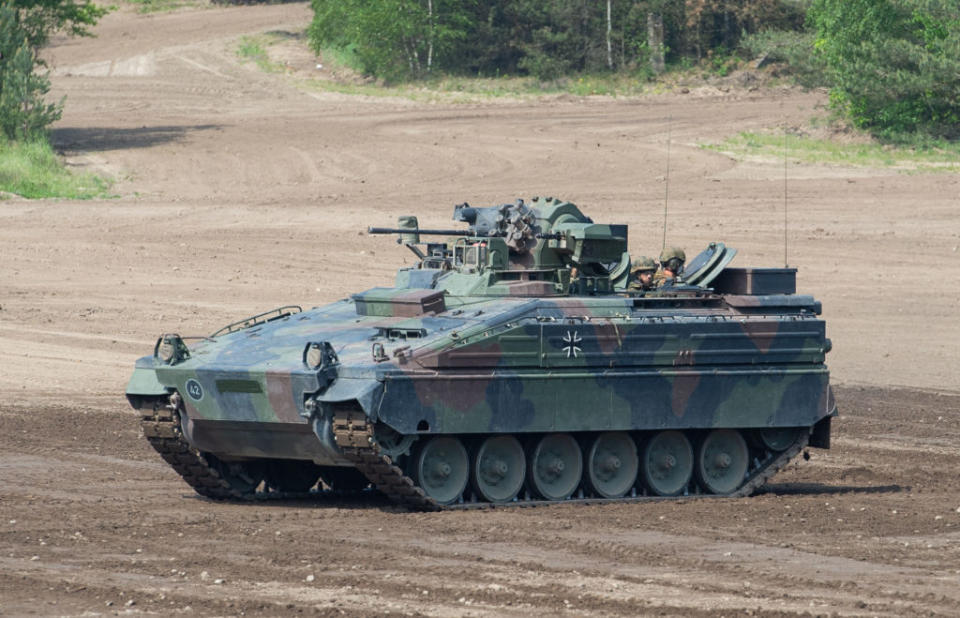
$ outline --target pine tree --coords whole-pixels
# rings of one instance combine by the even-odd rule
[[[44,101],[44,96],[49,92],[50,83],[46,76],[35,72],[37,57],[28,35],[20,26],[16,11],[5,3],[0,9],[0,82],[0,129],[6,138],[12,140],[30,140],[41,136],[46,127],[60,118],[63,103],[49,104]]]

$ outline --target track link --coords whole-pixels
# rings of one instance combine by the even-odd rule
[[[279,491],[265,483],[254,489],[238,489],[227,480],[216,466],[211,464],[212,455],[208,455],[191,446],[182,435],[180,410],[183,403],[177,393],[169,397],[143,398],[136,407],[141,416],[141,427],[144,435],[150,444],[161,456],[198,494],[214,500],[261,501],[292,500],[327,500],[338,501],[354,499],[362,492],[325,489],[301,492]]]
[[[178,395],[174,394],[167,400],[160,398],[143,399],[138,408],[141,414],[141,427],[145,436],[150,444],[173,469],[199,494],[212,499],[249,499],[251,494],[236,490],[206,458],[201,452],[193,447],[182,437],[179,408],[181,404]]]
[[[695,494],[673,497],[633,495],[620,498],[572,497],[560,502],[520,497],[509,503],[495,503],[468,501],[443,506],[425,494],[423,489],[386,455],[381,453],[374,437],[374,426],[361,409],[350,407],[337,407],[334,411],[333,434],[338,447],[375,488],[395,503],[413,510],[429,511],[546,506],[560,504],[594,504],[673,500],[692,498],[746,497],[754,493],[804,449],[810,437],[805,432],[787,449],[777,454],[771,454],[764,461],[753,461],[747,482],[730,494]],[[141,428],[149,443],[174,470],[199,494],[211,499],[250,501],[328,497],[336,499],[346,497],[338,492],[275,492],[265,488],[254,491],[239,490],[231,484],[205,454],[190,445],[182,436],[179,395],[175,394],[169,398],[151,398],[142,400],[137,408],[141,415]]]
[[[346,457],[351,460],[373,485],[392,500],[406,507],[421,510],[439,510],[443,507],[426,495],[422,489],[385,455],[381,454],[374,438],[374,425],[370,423],[362,410],[353,408],[336,408],[334,413],[333,432],[336,443]]]
[[[677,500],[692,498],[732,498],[749,496],[756,491],[803,450],[809,440],[809,435],[803,432],[790,447],[779,453],[771,453],[762,461],[755,460],[750,467],[748,480],[735,491],[727,494],[698,494],[670,497],[635,495],[616,498],[579,497],[558,501],[519,498],[509,503],[465,502],[448,505],[441,505],[431,498],[386,455],[381,454],[374,438],[374,426],[362,410],[350,407],[336,407],[334,411],[333,433],[338,446],[342,451],[379,491],[395,502],[412,509],[432,511],[493,508],[528,507],[575,503],[580,504],[593,504]]]

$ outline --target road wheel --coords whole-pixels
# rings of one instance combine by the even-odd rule
[[[598,435],[592,442],[586,458],[586,477],[589,487],[598,495],[605,498],[618,498],[623,496],[635,485],[639,464],[636,446],[632,438],[625,432],[611,432]]]
[[[582,452],[576,440],[570,434],[550,434],[541,438],[536,444],[528,459],[528,478],[530,487],[536,495],[548,500],[563,500],[571,496],[580,484],[582,471]]]
[[[644,446],[642,460],[642,473],[644,484],[651,493],[660,496],[674,496],[682,494],[687,487],[692,476],[694,459],[692,446],[685,435],[678,431],[665,431],[655,434]]]
[[[775,452],[781,452],[787,449],[796,441],[800,434],[804,429],[800,428],[769,428],[758,431],[756,435],[763,447]]]
[[[414,469],[418,485],[422,488],[426,495],[440,504],[451,504],[461,498],[469,477],[469,459],[466,450],[460,440],[454,437],[443,436],[432,438],[420,448],[415,458]]]
[[[482,442],[475,455],[472,468],[472,479],[474,489],[481,498],[490,502],[508,502],[516,496],[523,486],[526,470],[524,450],[518,440],[513,435],[502,435],[487,438]]]
[[[740,432],[735,430],[712,430],[700,444],[697,457],[697,478],[702,488],[711,493],[718,494],[727,494],[733,492],[743,483],[749,462],[749,455],[746,442]]]

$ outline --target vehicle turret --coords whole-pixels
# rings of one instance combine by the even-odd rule
[[[622,224],[596,224],[572,203],[550,197],[538,198],[526,203],[521,199],[511,204],[480,208],[464,203],[454,207],[453,220],[468,223],[467,229],[420,229],[416,216],[400,216],[397,228],[368,228],[371,234],[399,233],[398,242],[410,248],[420,260],[416,266],[399,272],[396,287],[430,287],[448,290],[452,293],[469,295],[536,296],[566,295],[571,293],[604,294],[623,289],[629,274],[630,258],[627,248],[627,226]],[[448,236],[456,238],[449,242],[421,243],[420,236]]]

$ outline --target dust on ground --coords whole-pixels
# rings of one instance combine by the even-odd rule
[[[104,18],[94,39],[62,39],[48,50],[55,96],[68,95],[66,111],[52,135],[72,166],[113,174],[117,198],[87,201],[1,201],[0,216],[0,615],[177,614],[181,615],[384,614],[468,615],[559,614],[955,615],[960,604],[960,397],[957,393],[960,220],[957,216],[958,175],[907,174],[788,164],[788,263],[799,268],[798,288],[821,299],[834,347],[829,359],[841,411],[833,446],[781,472],[761,495],[749,499],[411,514],[377,501],[222,504],[199,499],[149,448],[121,394],[135,358],[149,352],[159,332],[207,333],[230,321],[283,304],[319,305],[391,280],[396,267],[412,258],[388,239],[366,236],[366,225],[391,225],[399,214],[418,214],[423,226],[448,227],[453,203],[485,205],[551,194],[578,203],[595,221],[631,224],[631,252],[656,256],[663,236],[663,198],[668,192],[667,240],[693,251],[717,239],[740,249],[736,264],[780,266],[784,262],[783,163],[740,163],[696,145],[743,131],[804,124],[824,102],[823,93],[734,89],[622,99],[578,98],[441,105],[386,98],[352,97],[299,87],[289,72],[264,73],[235,55],[238,37],[265,32],[302,32],[311,14],[306,3],[142,14],[123,9]],[[302,74],[313,58],[292,56]]]

